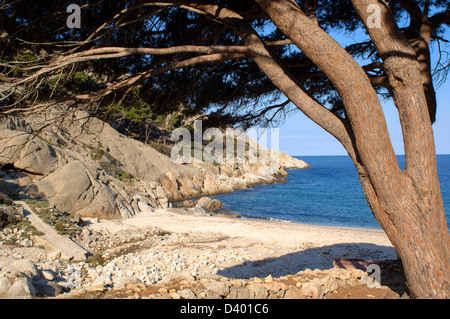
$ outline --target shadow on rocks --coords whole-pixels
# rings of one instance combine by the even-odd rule
[[[394,248],[365,243],[344,243],[339,244],[307,249],[293,253],[254,261],[246,261],[241,264],[220,270],[217,274],[225,277],[247,279],[254,277],[264,278],[270,275],[274,277],[278,277],[297,274],[299,272],[309,269],[313,270],[316,269],[327,270],[334,267],[333,260],[338,258],[353,259],[376,260],[391,260],[393,262],[381,267],[381,284],[388,287],[397,292],[405,291],[406,286],[401,263],[396,260],[397,256]]]

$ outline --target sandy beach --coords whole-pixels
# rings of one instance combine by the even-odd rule
[[[0,269],[7,275],[9,269],[19,269],[26,273],[31,272],[32,281],[25,282],[26,297],[40,296],[64,298],[120,298],[222,299],[249,299],[360,298],[400,298],[404,291],[402,279],[393,273],[394,267],[382,275],[382,289],[371,289],[367,284],[367,274],[360,270],[336,268],[332,261],[339,258],[373,260],[396,259],[396,253],[383,231],[379,230],[315,226],[281,221],[223,217],[219,215],[195,215],[179,208],[171,208],[142,213],[127,219],[113,219],[83,218],[83,228],[75,243],[90,253],[90,257],[83,261],[67,260],[58,249],[50,247],[43,249],[35,246],[21,247],[6,245],[0,252]],[[13,275],[4,279],[12,282],[17,279]]]
[[[266,276],[270,274],[274,277],[293,274],[306,269],[328,269],[333,268],[333,258],[396,259],[396,253],[384,232],[380,230],[329,227],[306,225],[290,222],[209,216],[200,216],[181,214],[176,208],[148,213],[142,213],[132,218],[121,220],[103,220],[88,226],[94,231],[106,232],[113,234],[133,229],[158,228],[167,233],[175,233],[185,238],[179,244],[171,248],[185,256],[194,257],[203,254],[208,253],[215,267],[209,267],[220,275],[238,278],[245,278]],[[240,258],[226,258],[233,255]]]

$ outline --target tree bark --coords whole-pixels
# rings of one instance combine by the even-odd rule
[[[304,14],[294,2],[286,0],[273,1],[255,0],[269,16],[277,27],[304,53],[315,63],[334,85],[342,98],[350,123],[354,149],[349,152],[357,169],[366,199],[375,217],[387,234],[402,261],[410,291],[415,298],[450,298],[450,238],[445,217],[437,174],[434,140],[420,69],[415,52],[406,39],[396,32],[396,25],[392,23],[386,8],[382,9],[383,20],[381,29],[367,29],[382,58],[392,87],[394,102],[398,109],[404,136],[406,167],[403,172],[399,167],[390,140],[386,123],[379,100],[366,74],[348,53]],[[381,3],[378,1],[363,1],[353,0],[353,4],[364,21],[368,19],[367,5]]]
[[[434,138],[429,115],[430,92],[425,85],[423,63],[423,51],[428,51],[426,40],[421,43],[422,49],[418,54],[399,30],[387,6],[380,5],[381,28],[366,28],[382,59],[392,88],[394,102],[397,107],[402,128],[406,159],[405,170],[402,175],[397,201],[386,207],[386,213],[392,222],[388,223],[384,222],[380,223],[387,233],[403,263],[409,288],[414,296],[421,298],[450,298],[450,239],[444,211],[437,172]],[[368,20],[367,6],[380,3],[374,0],[351,0],[364,24]]]

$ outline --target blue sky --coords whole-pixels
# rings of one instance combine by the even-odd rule
[[[287,119],[284,124],[279,126],[279,131],[280,139],[279,146],[280,150],[293,156],[324,155],[347,155],[344,149],[337,140],[301,113],[299,111],[297,114]],[[437,111],[437,120],[433,127],[435,136],[436,154],[450,154],[450,78],[447,82],[437,89],[438,110]],[[401,130],[397,111],[392,103],[384,103],[383,107],[392,143],[397,154],[404,154]]]
[[[279,126],[279,150],[294,156],[327,155],[347,155],[344,149],[337,140],[301,113],[299,112],[287,119],[283,124]],[[437,112],[437,120],[433,127],[435,136],[436,154],[450,154],[450,78],[447,82],[436,88],[437,100],[438,105]],[[382,104],[393,146],[397,154],[404,154],[401,129],[399,124],[397,111],[391,100]],[[338,42],[345,41],[345,35],[337,35]],[[450,39],[450,30],[447,29],[444,38]],[[432,56],[432,63],[436,62],[436,56],[434,53]]]

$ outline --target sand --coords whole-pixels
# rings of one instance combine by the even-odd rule
[[[183,240],[167,249],[182,253],[185,256],[201,256],[208,255],[214,265],[213,270],[220,275],[247,278],[255,276],[261,277],[270,274],[275,277],[292,274],[308,269],[328,269],[333,268],[333,259],[339,258],[386,259],[396,259],[396,253],[384,232],[380,230],[314,226],[290,222],[209,216],[200,216],[179,214],[176,209],[170,209],[138,214],[132,218],[120,220],[102,220],[89,226],[92,230],[105,231],[112,233],[130,229],[143,229],[149,227],[156,227],[166,232],[180,234]],[[238,258],[229,258],[234,255]]]

